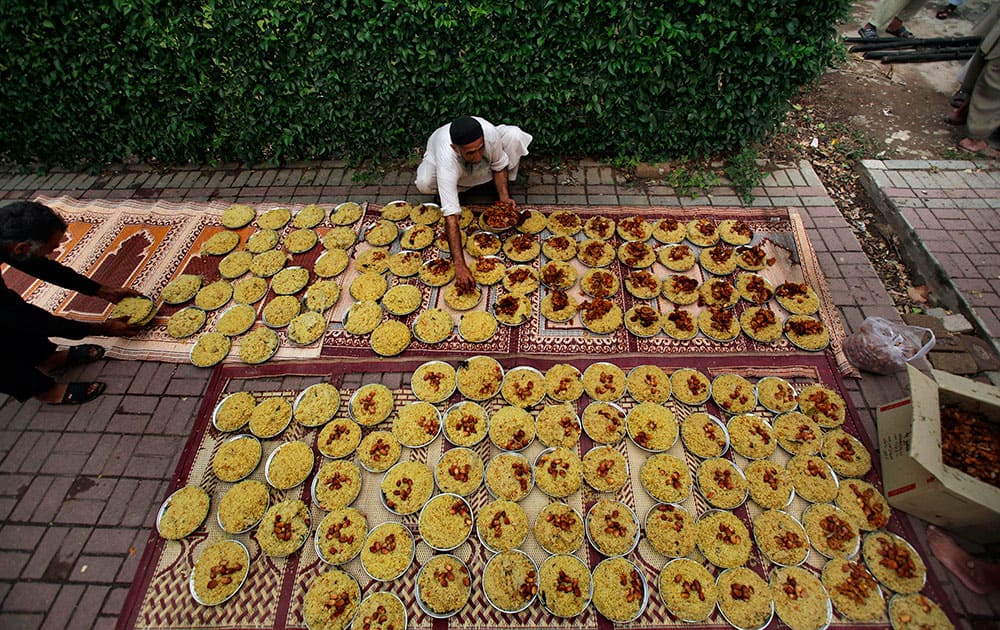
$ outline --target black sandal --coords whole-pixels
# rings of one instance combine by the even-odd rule
[[[970,95],[965,89],[960,89],[954,93],[950,100],[950,104],[953,108],[957,109],[962,107],[968,102]]]
[[[943,7],[937,11],[935,15],[937,19],[942,20],[948,19],[954,16],[956,14],[957,6],[952,4],[948,4]]]
[[[84,344],[80,345],[69,347],[66,360],[62,367],[65,368],[71,368],[77,366],[95,362],[103,358],[105,354],[105,348],[99,345],[93,344]]]
[[[106,387],[105,383],[101,382],[74,382],[68,384],[63,397],[60,402],[55,404],[60,404],[79,405],[93,400],[99,396],[105,391]]]
[[[916,36],[911,32],[904,26],[900,25],[897,29],[893,30],[886,29],[886,32],[895,37],[903,39],[912,39]]]

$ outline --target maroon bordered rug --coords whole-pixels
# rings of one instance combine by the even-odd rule
[[[409,389],[409,376],[423,361],[343,359],[267,365],[252,369],[241,366],[220,366],[214,372],[189,440],[179,462],[170,491],[188,483],[202,486],[215,498],[206,524],[184,542],[167,542],[152,533],[119,620],[118,628],[303,628],[302,599],[309,581],[326,570],[309,541],[302,551],[283,561],[264,558],[251,534],[237,536],[251,548],[252,566],[249,580],[237,596],[222,606],[207,608],[196,605],[187,590],[187,577],[203,545],[224,537],[214,520],[220,494],[230,485],[217,482],[207,464],[223,435],[210,426],[211,411],[225,393],[243,390],[292,397],[303,387],[319,381],[337,384],[345,400],[360,383],[381,382],[391,388],[399,404],[415,400]],[[456,616],[446,622],[432,620],[416,607],[413,590],[418,565],[431,557],[430,549],[419,543],[415,565],[399,580],[381,585],[368,579],[355,559],[343,568],[358,579],[365,594],[383,589],[398,594],[408,609],[410,628],[598,628],[608,630],[613,626],[590,607],[582,616],[567,621],[551,617],[536,602],[523,613],[508,616],[492,609],[482,595],[482,570],[489,555],[474,538],[455,552],[469,564],[473,579],[471,602]],[[610,361],[625,369],[650,362],[670,371],[679,367],[693,367],[710,376],[733,371],[753,381],[765,375],[779,375],[797,384],[820,382],[839,392],[849,404],[845,429],[860,438],[874,454],[874,444],[864,431],[845,389],[835,361],[826,353],[774,357],[702,355],[698,358],[626,354],[567,359],[581,369],[598,360]],[[615,497],[632,507],[641,520],[652,501],[636,482],[640,464],[647,455],[626,439],[618,447],[631,463],[632,479]],[[364,488],[354,506],[366,513],[370,525],[397,517],[385,510],[378,497],[378,475],[364,473]],[[680,623],[666,610],[654,589],[645,612],[629,628],[674,628]],[[637,563],[648,583],[655,586],[655,576],[665,560],[643,541],[629,557]],[[446,447],[440,436],[426,448],[403,451],[405,457],[433,465]],[[498,356],[505,369],[526,364],[543,370],[568,358],[546,358]],[[301,439],[313,444],[318,430],[306,430],[294,424],[284,436],[265,442],[265,455],[282,441]],[[936,576],[930,568],[924,593],[951,611]],[[907,520],[895,513],[886,528],[915,543],[915,536]],[[522,503],[531,519],[548,499],[536,489]],[[290,497],[311,501],[308,482],[286,493],[272,492],[272,501]],[[569,497],[569,504],[582,510],[596,498],[593,492],[581,491]],[[887,627],[887,620],[866,624],[849,623],[835,615],[831,628]],[[707,622],[683,625],[695,628],[729,627],[716,609]],[[696,491],[683,504],[697,515],[708,508],[704,500]],[[755,548],[747,565],[762,574],[770,565]],[[670,452],[685,459],[693,471],[698,461],[678,442]],[[545,556],[530,535],[522,548],[538,561]],[[760,510],[749,503],[733,511],[746,522]],[[578,554],[592,566],[601,558],[586,543]],[[482,487],[469,498],[476,510],[490,499]],[[475,448],[485,459],[499,451],[486,442]],[[865,478],[880,487],[878,458],[874,457],[874,468]],[[814,551],[806,562],[815,571],[825,563]],[[670,406],[681,417],[692,410],[671,399]],[[788,509],[797,518],[805,504],[798,497]],[[416,517],[405,517],[401,522],[416,532]],[[578,447],[581,453],[593,445],[585,435]],[[440,357],[456,365],[465,355]],[[780,451],[771,457],[783,462],[789,457]],[[530,460],[540,447],[537,443],[527,451]],[[496,399],[485,406],[492,411],[501,405]],[[314,525],[323,514],[313,507]],[[739,456],[729,455],[739,465],[746,463]],[[343,404],[337,417],[347,414]],[[718,411],[710,401],[708,411]],[[632,406],[623,398],[622,407]]]

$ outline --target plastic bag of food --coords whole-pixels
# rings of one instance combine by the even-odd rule
[[[869,317],[864,320],[858,331],[847,337],[844,343],[844,351],[851,363],[862,370],[882,374],[887,374],[904,369],[907,363],[924,356],[932,349],[935,343],[934,332],[928,328],[898,324],[879,317]]]

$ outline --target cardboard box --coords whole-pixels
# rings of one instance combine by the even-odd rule
[[[982,543],[1000,541],[1000,489],[942,463],[940,413],[941,405],[956,404],[968,411],[982,414],[993,422],[1000,422],[1000,389],[948,373],[933,370],[931,378],[911,366],[908,370],[910,385],[910,398],[885,405],[878,409],[877,421],[883,480],[889,503],[896,508]]]

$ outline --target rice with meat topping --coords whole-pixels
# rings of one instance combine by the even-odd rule
[[[349,411],[352,418],[359,424],[366,427],[374,426],[388,418],[394,408],[394,397],[391,390],[385,385],[378,383],[370,383],[359,387],[349,401]]]
[[[730,568],[745,565],[748,559],[752,546],[752,542],[748,530],[742,521],[731,512],[718,510],[712,510],[703,514],[698,518],[697,529],[697,546],[711,563],[721,568]]]
[[[539,591],[538,596],[544,607],[555,616],[566,618],[574,617],[582,613],[590,602],[592,590],[592,577],[589,568],[576,556],[565,554],[549,556],[542,564],[539,571]]]
[[[809,553],[809,540],[806,531],[802,525],[787,513],[777,510],[768,510],[755,517],[753,521],[754,537],[760,549],[773,563],[784,566],[799,565],[804,562]]]
[[[584,522],[577,511],[564,503],[558,502],[553,502],[548,504],[541,510],[536,518],[532,531],[536,540],[543,549],[553,554],[572,553],[580,547],[585,537]]]
[[[953,630],[954,626],[948,618],[946,614],[933,600],[921,594],[895,596],[890,599],[889,606],[889,616],[892,627],[898,630],[923,630],[927,628],[933,628],[939,630]]]
[[[762,628],[772,617],[773,607],[768,584],[752,570],[744,567],[738,567],[721,572],[716,581],[719,608],[726,620],[735,627],[751,629]]]
[[[769,457],[774,453],[776,446],[773,429],[764,419],[755,414],[745,413],[731,417],[727,425],[727,430],[729,434],[731,445],[735,452],[749,459],[759,459]]]
[[[747,379],[735,374],[728,373],[717,376],[712,382],[712,397],[718,406],[728,413],[733,414],[739,414],[751,411],[758,404],[754,387]]]
[[[334,458],[345,457],[353,454],[361,439],[361,430],[359,425],[351,420],[342,418],[330,421],[322,429],[317,439],[317,448],[324,456]]]
[[[362,601],[355,616],[356,619],[362,620],[363,628],[366,627],[370,630],[388,630],[405,629],[407,624],[407,614],[406,609],[399,598],[390,592],[372,592]]]
[[[576,452],[566,448],[559,447],[549,450],[543,451],[535,461],[534,469],[535,481],[541,491],[550,496],[559,498],[568,496],[578,490],[583,483],[582,462]]]
[[[814,503],[831,501],[837,496],[838,488],[837,479],[829,465],[818,456],[806,454],[795,455],[788,463],[787,468],[795,488],[796,494],[806,500]]]
[[[517,451],[527,447],[535,438],[535,421],[530,413],[519,407],[507,405],[495,410],[490,418],[489,436],[492,443],[502,450],[509,451]]]
[[[604,559],[593,571],[593,605],[602,615],[613,622],[627,622],[639,617],[646,603],[646,585],[643,576],[630,561],[620,557]]]
[[[586,517],[587,534],[590,541],[599,552],[608,556],[628,555],[635,546],[639,538],[639,525],[637,517],[631,509],[623,503],[615,500],[605,499],[600,499],[589,510]]]
[[[825,433],[822,437],[821,455],[836,473],[843,477],[864,477],[872,467],[871,455],[866,447],[856,438],[841,429],[835,429]]]
[[[861,563],[835,559],[826,563],[822,572],[821,580],[828,592],[835,607],[842,616],[853,621],[878,621],[884,619],[885,609],[884,599],[876,581]]]
[[[533,487],[535,479],[533,470],[526,457],[520,453],[508,452],[502,452],[490,458],[485,471],[485,480],[487,488],[492,495],[498,498],[511,501],[520,501],[528,495]]]
[[[387,507],[396,514],[403,515],[414,514],[423,506],[433,493],[434,485],[433,473],[426,464],[413,461],[403,461],[392,467],[383,477],[380,487],[383,499]]]
[[[441,422],[438,410],[430,403],[421,401],[404,404],[397,412],[392,424],[392,433],[402,445],[413,448],[424,446],[436,436],[440,430]]]
[[[620,452],[609,446],[601,446],[592,448],[583,455],[583,472],[585,481],[593,488],[600,492],[616,492],[623,488],[629,477],[628,465],[626,459]]]
[[[679,429],[674,414],[669,407],[651,402],[643,402],[630,409],[626,416],[626,426],[628,434],[635,443],[646,450],[655,451],[664,451],[670,448],[676,441]]]
[[[361,551],[367,532],[367,521],[364,515],[354,508],[345,507],[340,509],[330,511],[320,522],[317,528],[315,540],[315,547],[322,560],[331,564],[343,564],[353,559]]]
[[[581,434],[581,423],[572,405],[565,403],[554,405],[545,405],[536,417],[536,433],[540,441],[547,447],[561,446],[572,449],[578,442]]]
[[[397,439],[389,431],[373,431],[363,437],[357,448],[358,461],[365,469],[371,472],[383,472],[395,464],[401,456],[401,446]]]
[[[643,487],[650,496],[659,501],[666,503],[674,503],[684,500],[690,493],[692,482],[691,474],[686,463],[681,459],[665,453],[659,453],[648,458],[641,468],[640,479]]]
[[[309,509],[303,501],[290,499],[273,505],[267,510],[256,531],[256,537],[263,553],[270,557],[284,557],[298,550],[302,545],[309,534],[311,525]]]
[[[583,381],[584,389],[590,398],[594,400],[608,402],[617,400],[624,395],[627,385],[627,378],[625,372],[616,365],[605,362],[597,362],[587,367],[583,375]]]
[[[468,496],[481,486],[484,476],[484,464],[482,459],[474,450],[460,447],[448,449],[440,458],[434,472],[435,482],[442,492],[454,493],[463,496]]]
[[[798,405],[795,389],[784,378],[769,376],[761,379],[757,382],[756,386],[759,402],[767,409],[777,414],[794,410]]]
[[[527,408],[537,404],[545,395],[544,377],[537,369],[533,368],[520,366],[507,370],[501,388],[501,394],[507,402],[518,407]]]
[[[787,412],[776,417],[774,421],[774,430],[779,444],[788,452],[794,454],[804,453],[809,454],[816,454],[820,450],[823,439],[823,432],[819,425],[807,416],[797,412]]]
[[[385,522],[373,528],[368,534],[361,552],[361,560],[363,568],[374,579],[380,581],[387,581],[395,579],[402,575],[409,567],[412,562],[414,554],[414,542],[413,537],[409,530],[401,524],[396,522]]]
[[[778,617],[793,630],[818,630],[827,626],[831,618],[831,602],[823,585],[815,575],[799,567],[784,567],[776,570],[771,574],[770,589]]]
[[[568,363],[560,363],[552,366],[545,372],[545,390],[548,396],[556,401],[563,402],[575,401],[582,395],[584,390],[581,373],[576,367]]]
[[[703,412],[699,412],[688,415],[680,424],[680,434],[687,450],[699,457],[704,458],[719,457],[728,449],[729,443],[728,434],[720,421],[715,417]]]
[[[833,390],[819,383],[815,383],[800,389],[797,399],[801,412],[811,418],[824,428],[836,428],[842,425],[846,418],[846,404],[841,396]]]
[[[885,498],[879,490],[871,484],[857,479],[847,479],[841,484],[836,497],[836,504],[842,509],[849,514],[859,528],[866,531],[878,530],[886,526],[890,517],[890,508]]]
[[[716,507],[727,509],[734,509],[743,504],[747,496],[748,490],[748,482],[739,468],[724,458],[713,458],[703,461],[699,466],[697,472],[698,485],[702,494],[710,504]]]
[[[811,544],[821,555],[830,558],[850,558],[857,552],[860,542],[859,532],[848,514],[842,510],[830,504],[818,503],[806,509],[803,514],[802,520]]]
[[[303,601],[303,616],[309,630],[341,630],[347,627],[354,617],[361,597],[361,592],[356,580],[348,574],[339,570],[332,570],[320,575],[311,581]]]
[[[499,392],[504,376],[503,369],[497,360],[487,356],[476,356],[461,362],[457,369],[457,384],[459,392],[466,398],[477,401],[487,400]]]
[[[596,401],[588,405],[584,411],[582,421],[584,429],[591,439],[602,444],[613,444],[619,442],[626,433],[626,414],[621,408],[610,403]]]
[[[672,373],[670,377],[672,393],[677,400],[688,405],[699,405],[707,401],[711,394],[711,383],[707,377],[699,371],[689,368],[680,368]]]
[[[443,424],[445,436],[451,443],[457,446],[472,446],[478,444],[486,437],[489,427],[489,416],[485,409],[479,404],[469,401],[463,401],[451,407],[445,414]]]
[[[751,499],[760,507],[766,509],[780,509],[785,507],[790,503],[794,489],[791,477],[784,466],[775,462],[766,459],[750,462],[744,469],[744,474],[747,480]]]
[[[717,599],[716,585],[712,575],[704,566],[690,559],[682,558],[667,563],[661,571],[658,580],[658,589],[663,602],[673,615],[684,621],[692,622],[705,620],[714,610]]]
[[[520,546],[526,538],[528,533],[528,519],[524,510],[518,503],[503,499],[497,499],[481,507],[476,516],[475,523],[477,533],[481,541],[491,550],[502,552],[511,550]]]
[[[647,539],[653,548],[658,552],[670,557],[680,557],[688,555],[694,550],[696,543],[696,531],[694,519],[686,509],[679,505],[659,503],[650,509],[646,516],[645,531]]]
[[[211,545],[204,550],[195,564],[193,574],[192,586],[198,602],[208,606],[216,605],[228,599],[243,585],[249,569],[249,558],[246,548],[238,541],[222,540]]]
[[[418,367],[414,372],[411,379],[411,388],[415,396],[420,400],[431,403],[439,403],[450,397],[457,385],[455,368],[447,363],[440,361],[429,361]]]
[[[490,559],[486,566],[483,578],[484,593],[493,606],[504,612],[514,612],[527,608],[535,598],[538,590],[538,577],[536,568],[529,556],[522,552],[514,550],[503,552]]]
[[[434,555],[422,567],[417,577],[418,597],[425,607],[437,615],[449,616],[464,608],[471,594],[471,580],[467,567],[453,555]]]
[[[356,499],[361,489],[362,481],[359,466],[353,462],[345,460],[333,460],[325,462],[319,469],[313,487],[313,496],[315,504],[321,509],[329,511],[340,509],[348,506]]]
[[[657,366],[648,364],[638,366],[630,370],[626,378],[627,391],[637,402],[647,402],[662,403],[670,398],[671,390],[669,378],[665,372]]]

